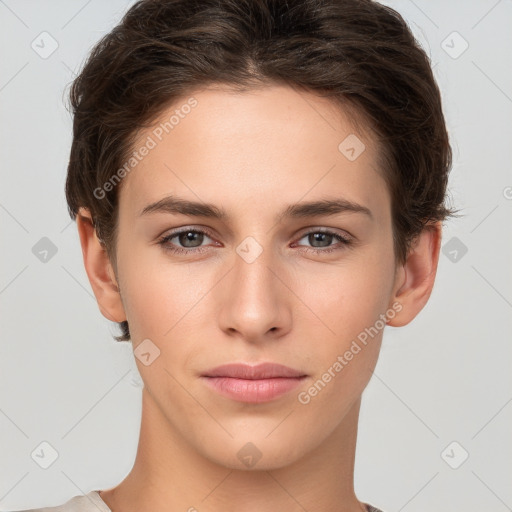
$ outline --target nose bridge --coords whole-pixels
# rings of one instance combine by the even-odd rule
[[[274,300],[275,288],[274,275],[269,269],[276,266],[276,259],[270,246],[264,248],[254,237],[248,236],[236,247],[236,255],[234,263],[234,286],[239,288],[239,300],[251,302],[264,300],[267,304]],[[237,290],[233,290],[235,294]]]
[[[276,278],[275,273],[279,271],[278,259],[270,247],[264,247],[253,237],[246,237],[236,248],[236,253],[233,259],[233,267],[229,275],[228,281],[224,286],[223,300],[221,318],[224,329],[235,329],[246,336],[256,338],[265,334],[271,328],[282,328],[288,316],[282,288],[283,284]]]
[[[275,266],[275,259],[271,248],[263,248],[253,237],[249,237],[237,247],[234,268],[235,286],[239,286],[242,297],[246,296],[256,298],[261,294],[270,296],[273,292],[271,288],[273,287],[273,274],[268,267]]]

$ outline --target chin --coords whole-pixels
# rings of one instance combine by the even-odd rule
[[[228,440],[223,443],[217,442],[214,451],[208,449],[214,447],[202,447],[203,455],[214,463],[230,469],[249,471],[262,471],[279,469],[294,463],[306,453],[306,447],[300,446],[288,436],[275,433],[270,435],[275,437],[271,440],[268,436],[269,431],[264,432],[256,432],[252,435],[244,434]]]

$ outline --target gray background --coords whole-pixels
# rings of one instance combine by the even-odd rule
[[[464,218],[447,221],[437,279],[429,304],[410,325],[400,328],[387,327],[377,369],[364,395],[357,450],[355,482],[358,497],[391,512],[512,511],[512,380],[511,363],[512,285],[511,272],[512,154],[511,133],[512,95],[512,1],[402,1],[386,2],[404,16],[431,57],[442,94],[455,160],[450,180],[451,204],[463,210]],[[0,192],[1,252],[0,283],[1,333],[0,358],[0,511],[61,504],[75,495],[116,485],[131,470],[139,433],[141,385],[130,344],[114,342],[115,326],[100,315],[84,269],[76,227],[67,214],[63,188],[71,139],[71,117],[63,105],[68,86],[93,44],[115,25],[132,2],[88,0],[0,1],[0,99],[1,183]],[[30,455],[41,451],[41,442],[48,442],[59,456],[46,470],[39,465],[51,462]],[[55,247],[42,262],[42,248],[50,246],[46,236]],[[42,444],[47,458],[52,450]]]

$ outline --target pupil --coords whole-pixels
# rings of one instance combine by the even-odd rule
[[[330,235],[326,233],[314,233],[310,235],[310,242],[314,247],[314,243],[312,243],[312,241],[324,242],[324,243],[316,247],[323,247],[328,246],[331,241],[332,241],[332,236],[334,235]]]
[[[181,243],[186,247],[196,247],[201,244],[202,239],[201,241],[200,239],[198,245],[190,245],[189,242],[193,242],[196,241],[197,243],[197,237],[203,235],[200,233],[196,233],[192,231],[180,234],[180,243]]]

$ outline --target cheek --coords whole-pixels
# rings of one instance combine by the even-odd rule
[[[123,303],[134,345],[146,338],[157,340],[162,338],[164,333],[171,328],[174,317],[175,301],[179,299],[182,287],[182,283],[178,281],[179,272],[170,265],[164,266],[151,257],[153,252],[159,249],[137,248],[134,240],[131,245],[127,243],[119,246],[119,271],[122,285],[121,290]],[[134,250],[127,250],[130,246]]]
[[[384,298],[375,288],[375,281],[368,279],[358,279],[353,275],[343,282],[343,286],[331,287],[328,293],[323,294],[322,300],[317,302],[317,315],[328,329],[322,329],[322,341],[315,343],[314,356],[315,361],[313,365],[319,377],[330,371],[325,377],[329,388],[345,389],[342,394],[346,397],[348,391],[360,389],[365,386],[377,361],[383,331],[385,324],[378,317],[387,310]]]
[[[318,418],[322,418],[324,426],[327,430],[334,429],[360,396],[370,379],[378,358],[385,324],[379,316],[386,312],[388,296],[381,290],[386,290],[389,285],[389,280],[378,279],[367,268],[365,272],[337,273],[337,279],[330,282],[330,286],[321,289],[317,287],[315,291],[315,313],[329,329],[318,327],[324,335],[313,344],[314,348],[305,346],[305,353],[308,353],[309,368],[313,369],[312,377],[297,397],[298,407],[305,408],[307,428],[314,429]]]
[[[161,352],[153,364],[157,367],[164,366],[171,374],[180,373],[194,363],[194,357],[204,349],[200,341],[206,338],[198,334],[205,332],[204,324],[206,316],[214,309],[210,302],[211,293],[220,275],[209,265],[179,263],[173,261],[157,248],[149,250],[145,248],[128,254],[123,261],[123,300],[132,338],[134,349],[142,340],[150,339]],[[139,370],[143,378],[154,379],[151,372],[146,372],[147,368],[139,364]],[[205,333],[210,336],[214,331],[214,326],[209,325]]]
[[[324,326],[325,334],[339,341],[337,348],[341,348],[346,341],[355,337],[365,328],[371,326],[387,308],[393,283],[393,267],[391,261],[376,261],[376,258],[366,258],[360,262],[349,261],[341,266],[332,266],[325,269],[320,273],[313,274],[304,281],[299,292],[304,303],[309,306]]]
[[[159,339],[163,343],[174,334],[175,325],[177,330],[180,322],[187,321],[186,317],[193,312],[194,306],[204,297],[208,290],[207,284],[185,266],[173,265],[159,265],[154,262],[147,264],[139,262],[139,264],[127,267],[125,297],[127,315],[131,331],[136,332],[141,336],[154,339],[157,344]]]
[[[320,404],[328,401],[341,407],[349,401],[351,396],[356,397],[367,384],[377,361],[383,333],[386,325],[380,315],[386,315],[393,283],[394,264],[391,252],[373,250],[367,252],[360,258],[351,260],[347,259],[344,265],[336,267],[332,266],[323,270],[322,275],[311,276],[302,287],[301,292],[304,303],[310,306],[315,315],[308,314],[307,318],[312,319],[317,326],[317,332],[322,334],[315,344],[314,353],[309,352],[309,360],[315,371],[315,378],[321,380],[317,390],[312,390],[313,395],[318,392]],[[303,319],[305,331],[311,333],[311,320]],[[379,254],[388,254],[387,258],[379,257]]]
[[[183,265],[159,264],[138,259],[125,266],[125,310],[129,324],[135,356],[142,351],[151,353],[151,360],[147,366],[142,359],[136,361],[138,369],[147,389],[153,396],[177,409],[190,407],[189,416],[200,414],[182,391],[173,376],[179,379],[184,370],[190,367],[190,359],[199,350],[196,346],[199,338],[196,331],[201,311],[202,298],[208,293],[207,283],[189,270]],[[152,344],[141,344],[146,339],[151,340]],[[139,343],[142,349],[137,351]]]

